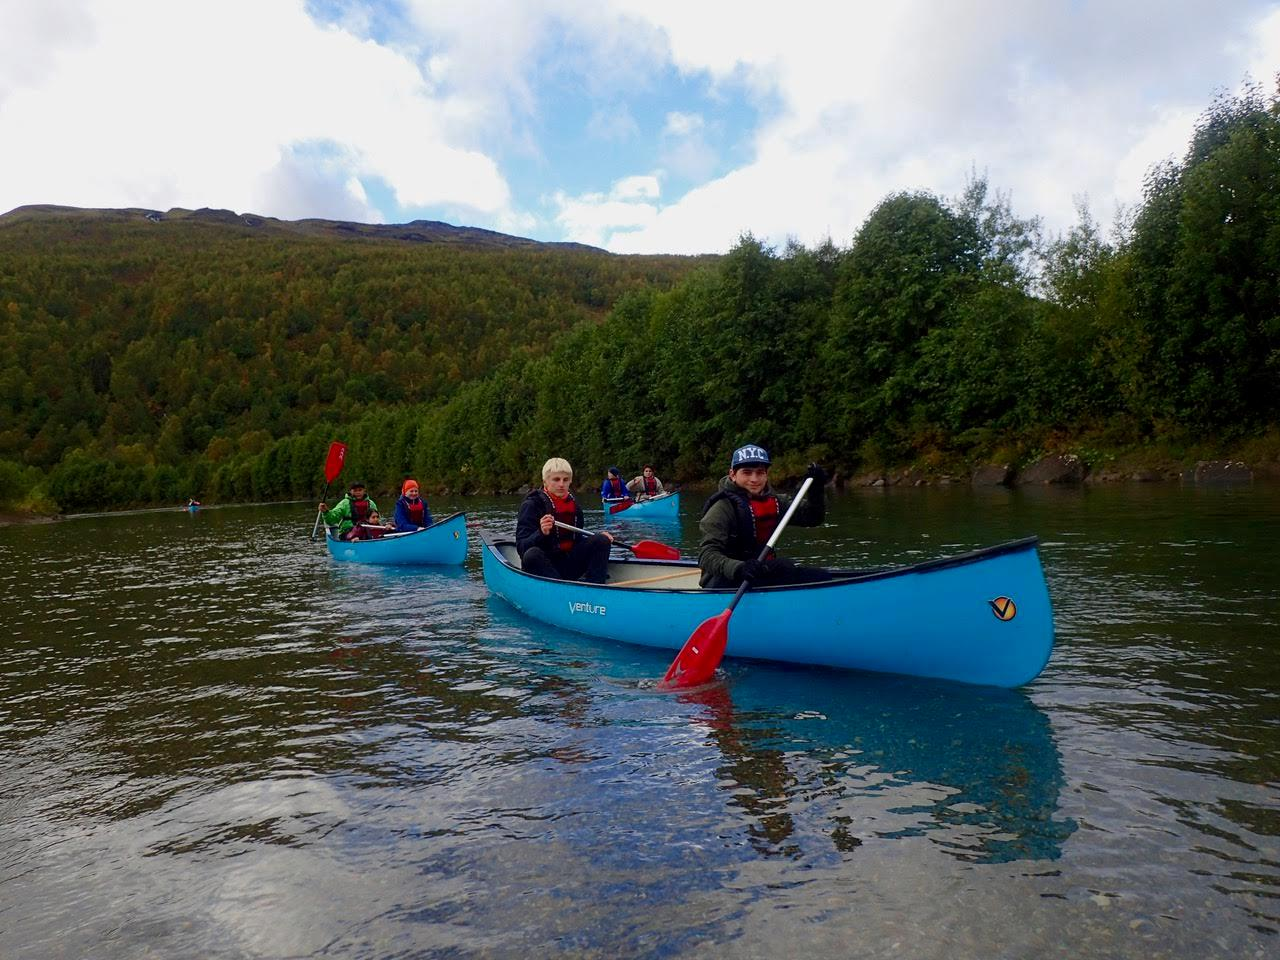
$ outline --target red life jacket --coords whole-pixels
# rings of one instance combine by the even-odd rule
[[[571,492],[565,499],[561,500],[544,489],[543,493],[551,505],[551,511],[556,521],[570,525],[577,526],[577,504]],[[559,527],[553,527],[552,534],[557,540],[557,545],[559,549],[566,552],[572,550],[577,537],[576,532]]]
[[[610,487],[609,494],[610,497],[622,498],[628,496],[628,492],[624,484],[621,479],[610,476],[607,481]]]
[[[781,517],[781,512],[779,502],[776,496],[769,495],[758,498],[749,496],[748,500],[753,518],[756,541],[758,545],[764,545],[772,535]]]
[[[406,499],[404,502],[405,509],[411,522],[418,526],[425,526],[424,520],[425,516],[425,501],[420,498],[415,501]]]
[[[746,496],[739,492],[722,490],[713,495],[706,503],[703,510],[703,517],[719,500],[729,500],[733,506],[735,522],[725,552],[731,557],[744,560],[754,558],[772,534],[781,518],[781,508],[777,497],[771,494],[758,498]]]
[[[649,496],[656,496],[657,492],[657,477],[642,477],[642,483],[644,492]]]
[[[371,512],[371,507],[370,500],[366,497],[358,499],[349,498],[350,512],[350,518],[353,523],[357,525],[367,521]]]

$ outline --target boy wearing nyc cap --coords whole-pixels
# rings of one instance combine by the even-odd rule
[[[705,588],[735,587],[749,579],[754,587],[831,580],[831,574],[823,568],[797,566],[794,562],[772,554],[762,561],[757,558],[792,500],[788,495],[775,493],[769,485],[768,472],[771,461],[766,449],[749,443],[733,451],[728,475],[721,479],[718,490],[706,503],[700,523],[701,536],[699,558],[701,572],[700,585]],[[789,523],[801,526],[818,526],[825,517],[825,474],[820,466],[811,464],[805,476],[815,480]]]

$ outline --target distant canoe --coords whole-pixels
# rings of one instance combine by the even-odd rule
[[[602,507],[608,519],[627,519],[648,520],[677,519],[680,496],[678,492],[672,492],[648,499],[631,501],[631,506],[611,512],[617,505],[628,501],[602,501]]]
[[[337,560],[380,565],[458,564],[464,563],[467,548],[467,530],[465,513],[457,513],[421,530],[403,533],[392,533],[376,539],[349,541],[336,539],[331,532],[326,536],[326,543],[332,557]]]
[[[1051,653],[1054,633],[1050,600],[1037,549],[1038,539],[1033,537],[950,557],[906,566],[858,571],[832,571],[840,577],[829,583],[757,588],[746,593],[730,623],[726,655],[910,675],[1005,687],[1026,684],[1041,672]],[[722,612],[735,591],[698,589],[698,566],[691,561],[667,562],[614,558],[609,565],[610,582],[604,585],[559,581],[522,572],[514,544],[481,531],[483,576],[490,590],[532,617],[566,629],[615,640],[677,651],[701,622]]]

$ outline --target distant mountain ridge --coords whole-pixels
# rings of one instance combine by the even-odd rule
[[[416,220],[401,224],[374,224],[313,218],[292,221],[216,208],[154,210],[145,208],[84,208],[47,204],[33,204],[18,207],[0,216],[0,227],[22,221],[83,218],[111,222],[149,222],[158,224],[170,222],[216,224],[239,228],[258,233],[349,239],[384,240],[431,244],[448,244],[507,249],[548,248],[607,254],[603,249],[580,243],[539,241],[475,227],[457,226],[440,221]]]

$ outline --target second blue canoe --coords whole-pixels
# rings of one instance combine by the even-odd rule
[[[678,515],[680,493],[675,492],[648,499],[633,501],[602,501],[602,508],[607,519],[661,520],[666,519],[676,519]],[[631,505],[623,507],[627,502]]]
[[[415,532],[389,534],[377,539],[350,541],[336,539],[330,534],[325,537],[331,555],[335,560],[384,565],[459,564],[464,562],[467,550],[467,536],[466,517],[464,513],[457,513]]]

